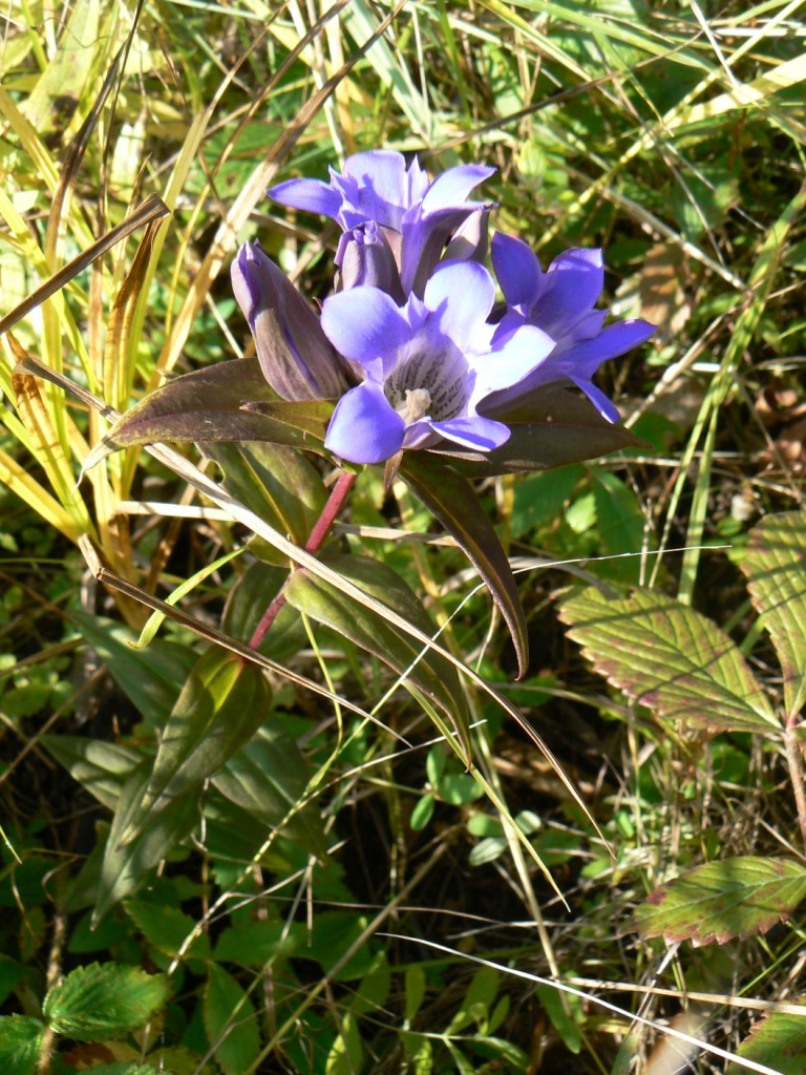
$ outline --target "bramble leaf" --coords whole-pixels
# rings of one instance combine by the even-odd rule
[[[722,944],[734,938],[766,931],[790,915],[806,895],[806,868],[793,860],[744,856],[703,865],[657,888],[636,911],[637,927],[644,937],[662,936],[670,943],[689,939],[694,945]]]
[[[770,635],[783,671],[784,701],[787,715],[798,714],[806,702],[806,562],[806,512],[789,512],[765,517],[750,532],[750,540],[740,567],[747,577],[752,601]]]
[[[43,1015],[50,1027],[58,1033],[84,1041],[99,1041],[138,1029],[167,1001],[170,991],[167,979],[162,974],[150,975],[138,968],[111,963],[101,964],[95,963],[88,966],[77,968],[47,994],[43,1006]]]
[[[755,1062],[784,1075],[801,1075],[806,1069],[806,1004],[802,1014],[775,1012],[766,1014],[754,1024],[748,1035],[739,1045],[736,1054],[743,1060]],[[726,1069],[726,1075],[743,1075],[747,1070],[746,1066],[732,1063]]]
[[[40,1020],[20,1015],[0,1016],[0,1070],[18,1075],[37,1075],[45,1030],[45,1026]]]
[[[755,678],[734,641],[708,618],[668,596],[648,590],[637,590],[628,598],[613,600],[592,587],[565,602],[560,611],[560,619],[571,626],[569,637],[579,643],[597,670],[635,702],[647,707],[662,719],[685,722],[707,733],[735,730],[770,733],[780,729],[764,690]]]

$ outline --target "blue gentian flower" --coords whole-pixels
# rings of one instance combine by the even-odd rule
[[[520,239],[497,232],[491,243],[492,262],[507,305],[506,311],[497,327],[494,339],[498,344],[526,325],[537,326],[556,341],[555,349],[546,361],[537,366],[522,382],[497,394],[487,402],[497,414],[540,385],[563,380],[571,381],[586,395],[607,420],[615,423],[620,417],[613,404],[590,380],[602,362],[621,355],[647,340],[655,330],[655,326],[639,318],[604,326],[606,311],[594,308],[604,286],[603,257],[599,249],[571,249],[559,255],[544,274],[535,253]]]
[[[341,458],[354,463],[380,463],[391,459],[403,449],[425,448],[443,439],[483,453],[504,444],[511,432],[504,423],[478,415],[477,406],[490,395],[519,383],[552,352],[554,341],[536,326],[517,327],[496,343],[496,327],[487,321],[495,299],[495,285],[488,271],[475,261],[451,261],[438,266],[427,282],[423,298],[411,293],[403,306],[381,289],[360,285],[325,299],[322,312],[322,327],[329,340],[363,377],[363,382],[340,398],[328,428],[324,446]]]
[[[467,202],[469,192],[495,172],[495,168],[479,165],[464,165],[448,169],[431,182],[415,158],[408,166],[401,153],[380,150],[356,154],[346,160],[342,174],[330,169],[330,183],[309,179],[288,180],[270,189],[269,195],[282,204],[335,219],[346,233],[338,253],[343,265],[346,245],[351,241],[364,242],[367,226],[373,224],[382,234],[395,257],[402,296],[413,292],[422,297],[428,279],[438,263],[449,240],[473,215],[486,216],[492,203]],[[481,239],[477,247],[467,244],[465,250],[451,252],[451,259],[473,256],[476,248],[483,254]],[[342,287],[355,286],[356,281],[348,277],[342,279]]]

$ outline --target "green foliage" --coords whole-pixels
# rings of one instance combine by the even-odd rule
[[[692,1071],[740,1071],[739,1058],[792,1075],[806,1066],[797,977],[803,867],[781,849],[796,844],[804,690],[802,454],[803,89],[802,20],[794,4],[705,8],[632,2],[379,5],[356,0],[341,6],[267,3],[121,6],[75,0],[58,13],[36,1],[9,12],[0,98],[0,650],[2,861],[0,875],[0,1071],[212,1075],[264,1070],[439,1073],[648,1067],[656,1043],[632,1018],[640,1011],[664,1035],[696,995],[702,1054],[688,1056]],[[463,452],[406,459],[386,495],[382,474],[363,473],[318,559],[293,572],[278,616],[250,662],[249,641],[289,577],[292,548],[303,548],[332,486],[321,443],[332,403],[279,403],[242,346],[248,334],[225,277],[238,242],[256,236],[318,303],[329,285],[336,231],[265,202],[266,187],[291,175],[323,176],[347,154],[381,145],[419,153],[431,172],[479,160],[500,168],[485,186],[501,229],[530,239],[545,266],[562,248],[604,246],[609,306],[658,323],[657,343],[613,362],[598,375],[628,420],[612,426],[565,387],[526,400],[510,442],[482,461]],[[480,670],[557,755],[583,805],[468,672]],[[257,539],[236,507],[212,507],[187,476],[194,443],[216,489],[274,529]],[[75,544],[89,535],[109,590],[88,577]],[[599,1010],[593,983],[619,983],[616,1012]],[[749,1027],[745,1004],[794,999]],[[458,732],[474,773],[433,734]],[[657,938],[682,942],[669,969],[658,968]],[[145,447],[162,437],[180,442],[182,455],[151,457]],[[538,855],[565,904],[553,902],[528,853]],[[584,1001],[556,991],[557,976],[588,993]],[[449,937],[454,956],[419,943]],[[610,687],[577,659],[576,640]],[[474,951],[498,965],[468,972]],[[706,1058],[716,1042],[737,1055]],[[615,451],[604,465],[577,462]]]
[[[101,1041],[139,1028],[159,1009],[165,1004],[169,994],[169,984],[163,976],[146,974],[138,968],[96,963],[72,971],[61,983],[48,992],[43,1003],[43,1018],[54,1032],[83,1041]]]

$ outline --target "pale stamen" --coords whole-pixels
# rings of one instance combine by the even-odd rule
[[[427,414],[431,405],[431,396],[427,389],[420,388],[411,390],[405,389],[405,401],[397,408],[398,412],[407,424],[417,422]]]

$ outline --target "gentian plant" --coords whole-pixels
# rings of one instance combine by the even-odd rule
[[[409,163],[397,152],[375,151],[350,156],[341,172],[331,170],[329,180],[291,179],[268,191],[276,203],[329,217],[343,229],[335,254],[332,290],[317,313],[254,239],[243,246],[232,264],[233,291],[253,334],[256,356],[185,375],[150,395],[118,421],[106,438],[104,452],[133,443],[190,439],[202,445],[263,441],[315,454],[339,468],[340,475],[307,550],[316,552],[348,494],[359,466],[384,464],[387,488],[398,475],[454,536],[480,572],[510,627],[522,674],[527,662],[525,621],[508,560],[473,491],[472,478],[553,466],[598,456],[636,443],[631,434],[617,424],[618,411],[592,380],[601,363],[649,339],[654,327],[641,319],[606,324],[606,311],[596,307],[603,288],[603,257],[598,249],[576,249],[563,252],[544,273],[535,254],[523,240],[498,233],[488,245],[488,225],[493,203],[470,198],[494,170],[480,165],[454,166],[431,181],[416,159]],[[484,265],[489,250],[495,277]],[[496,302],[496,279],[504,300]]]

